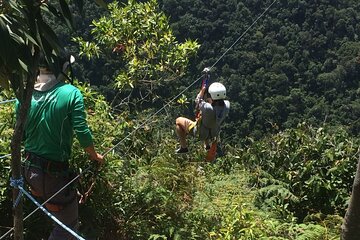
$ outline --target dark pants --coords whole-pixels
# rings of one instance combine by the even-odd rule
[[[70,181],[69,177],[60,175],[44,173],[41,169],[34,167],[25,167],[25,178],[27,182],[30,186],[33,193],[45,201],[49,198]],[[59,210],[52,210],[48,209],[54,216],[71,229],[76,231],[78,227],[78,205],[77,194],[76,190],[71,188],[72,187],[67,187],[54,197],[49,203],[59,207]],[[74,239],[70,233],[69,233],[56,223],[48,239],[49,240],[67,240]]]

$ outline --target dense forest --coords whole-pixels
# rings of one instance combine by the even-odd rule
[[[234,144],[241,142],[247,136],[259,138],[267,134],[294,127],[305,121],[315,126],[320,126],[325,123],[332,125],[346,126],[353,136],[357,136],[359,132],[359,101],[358,97],[359,79],[359,36],[360,26],[358,13],[360,5],[357,1],[329,1],[312,2],[300,1],[277,1],[269,10],[212,69],[211,77],[212,81],[221,81],[227,85],[229,99],[233,102],[231,115],[226,126],[226,138]],[[220,1],[170,1],[159,1],[159,7],[168,16],[171,28],[179,41],[190,39],[196,40],[201,46],[197,55],[189,64],[189,70],[179,83],[174,83],[177,87],[186,86],[199,76],[204,68],[213,65],[219,58],[273,1],[228,1],[224,3]],[[79,79],[100,87],[109,100],[113,100],[114,95],[112,81],[119,65],[114,62],[113,56],[107,55],[91,61],[82,61],[77,70]],[[79,34],[91,40],[91,21],[106,13],[103,9],[96,8],[95,3],[89,3],[85,9],[85,21],[81,17]],[[186,94],[189,99],[193,99],[197,89]],[[63,36],[64,42],[75,48],[74,43],[66,42],[67,36]],[[169,97],[168,92],[160,91],[159,95]],[[61,27],[60,36],[65,32]]]
[[[267,133],[293,127],[304,121],[317,126],[327,123],[334,125],[347,126],[353,135],[359,135],[359,46],[358,37],[360,26],[358,13],[360,4],[356,1],[278,1],[270,10],[216,66],[212,78],[223,82],[229,87],[229,98],[234,102],[229,124],[226,129],[233,134],[228,136],[237,141],[245,136],[260,137]],[[208,3],[203,1],[170,1],[162,1],[162,8],[170,17],[175,34],[182,39],[197,39],[202,46],[194,65],[193,75],[202,68],[213,64],[216,60],[262,12],[273,1],[212,1]]]
[[[108,9],[98,6],[95,2],[86,1],[81,12],[73,5],[75,30],[70,30],[49,15],[48,21],[68,51],[76,55],[74,73],[77,79],[74,84],[82,91],[88,112],[88,121],[100,151],[106,151],[116,144],[113,153],[107,156],[105,165],[97,175],[96,185],[90,198],[80,209],[81,221],[80,233],[87,239],[155,239],[339,239],[342,223],[349,201],[359,155],[360,111],[360,2],[353,0],[318,0],[314,1],[292,0],[265,1],[253,0],[204,1],[200,0],[162,0],[140,1],[130,0],[108,5]],[[176,155],[177,138],[174,131],[176,116],[194,117],[193,101],[200,88],[201,71],[211,65],[210,80],[222,82],[227,88],[227,96],[231,104],[231,111],[222,128],[221,135],[222,154],[211,164],[203,161],[205,154],[200,142],[190,141],[191,153],[185,156]],[[0,158],[0,215],[0,236],[11,226],[11,188],[8,184],[10,158]],[[10,153],[10,142],[15,122],[13,103],[0,104],[0,157]],[[25,222],[25,240],[46,238],[52,223],[40,212]],[[75,168],[84,169],[88,164],[79,144],[75,141],[72,164]],[[12,99],[15,93],[5,89],[0,93],[0,100]],[[94,177],[90,172],[82,177],[82,187],[87,187]],[[140,22],[145,16],[154,17],[153,29]],[[164,61],[146,60],[153,54],[161,56],[168,51]],[[29,213],[34,207],[30,201],[24,199],[24,212]],[[133,42],[122,40],[138,38]]]

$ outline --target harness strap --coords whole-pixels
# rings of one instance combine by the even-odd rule
[[[195,119],[195,121],[191,124],[189,125],[188,130],[189,133],[193,132],[195,134],[193,135],[198,134],[199,134],[199,133],[198,129],[201,123],[202,117],[201,119],[201,114],[199,117]]]
[[[26,157],[25,166],[28,167],[34,167],[38,168],[42,170],[46,173],[67,173],[69,169],[69,164],[66,162],[60,162],[52,161],[42,157],[30,152],[26,152]]]
[[[64,210],[64,205],[54,204],[50,203],[46,203],[45,206],[48,210],[54,212],[58,212],[62,210],[63,208]]]

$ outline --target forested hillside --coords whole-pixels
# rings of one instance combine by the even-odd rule
[[[112,150],[106,157],[106,163],[99,172],[93,169],[80,178],[79,187],[86,190],[94,180],[95,186],[87,202],[80,207],[80,233],[87,239],[114,240],[167,239],[256,240],[261,239],[332,240],[339,239],[343,218],[347,209],[359,155],[360,111],[360,2],[355,0],[275,0],[181,0],[119,1],[105,9],[87,0],[81,13],[72,5],[76,30],[71,31],[50,16],[47,20],[70,53],[76,53],[74,72],[77,79],[74,84],[83,94],[90,126],[100,152]],[[201,76],[203,68],[213,66],[210,80],[224,83],[232,107],[221,131],[221,146],[224,154],[211,163],[204,162],[205,153],[200,142],[190,139],[191,153],[180,156],[173,153],[178,144],[175,132],[175,118],[181,115],[194,118],[194,99],[200,88],[201,80],[191,86]],[[11,188],[8,184],[10,159],[3,157],[11,151],[10,141],[15,123],[14,106],[12,102],[0,105],[0,217],[0,236],[12,226]],[[25,222],[25,239],[31,240],[47,238],[51,223],[41,212]],[[88,159],[76,140],[70,165],[82,172],[88,165]],[[12,99],[15,93],[1,88],[0,100]],[[25,200],[25,215],[35,208],[30,201]],[[264,15],[251,27],[253,22],[265,11]],[[174,99],[183,90],[183,94]]]
[[[360,2],[351,0],[341,1],[297,1],[276,1],[269,10],[212,69],[211,76],[212,81],[221,81],[227,85],[229,98],[233,104],[230,119],[226,127],[226,138],[233,143],[237,143],[247,136],[259,138],[265,134],[292,127],[304,121],[319,126],[325,123],[347,127],[354,136],[358,135],[360,127],[359,118],[360,114],[359,91],[359,55],[360,45],[358,41],[360,28],[359,14]],[[180,42],[186,39],[196,39],[201,46],[198,55],[190,62],[189,71],[177,86],[186,86],[200,76],[203,68],[213,65],[220,57],[273,1],[207,1],[159,0],[159,5],[168,17],[175,35]],[[110,99],[115,96],[110,82],[119,67],[109,54],[89,62],[84,60],[77,70],[79,77],[101,87]],[[94,8],[94,3],[89,3],[85,21],[79,21],[80,29],[78,33],[85,34],[85,38],[90,39],[89,20],[105,11]],[[193,99],[197,88],[186,94],[189,99]],[[170,98],[168,91],[159,93]],[[178,94],[174,88],[173,96]]]
[[[346,126],[353,135],[358,136],[360,127],[359,73],[360,27],[359,15],[360,3],[352,0],[340,1],[332,0],[310,1],[292,0],[290,1],[277,1],[269,11],[217,65],[213,73],[213,79],[223,81],[229,88],[229,98],[233,101],[230,123],[227,127],[228,133],[232,133],[231,138],[237,141],[248,135],[259,137],[264,134],[295,126],[303,121],[319,126],[324,123]],[[205,1],[161,0],[161,6],[170,17],[175,34],[182,39],[197,39],[202,46],[190,76],[196,76],[203,67],[212,65],[215,61],[265,9],[273,1]]]

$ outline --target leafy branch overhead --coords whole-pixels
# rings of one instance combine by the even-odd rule
[[[59,1],[58,8],[45,1],[19,1],[11,0],[0,2],[1,9],[0,16],[0,35],[2,43],[0,46],[0,82],[1,86],[8,87],[10,82],[18,97],[21,96],[22,80],[25,75],[34,76],[37,68],[37,60],[41,51],[55,72],[60,71],[60,67],[56,65],[56,60],[61,50],[60,44],[56,35],[50,26],[46,23],[44,15],[48,13],[52,14],[71,28],[73,24],[72,17],[68,4],[63,0]]]
[[[137,3],[133,0],[129,0],[127,4],[121,7],[117,2],[108,5],[109,15],[101,18],[93,23],[92,34],[94,38],[94,42],[88,42],[78,37],[73,40],[79,43],[80,51],[80,55],[84,55],[89,59],[100,54],[102,52],[107,53],[116,54],[120,60],[124,62],[125,68],[119,70],[115,80],[115,84],[117,88],[122,89],[129,86],[133,88],[136,86],[152,86],[176,79],[184,73],[190,57],[196,54],[199,44],[195,41],[187,40],[183,43],[178,43],[175,38],[169,26],[168,19],[159,9],[157,2],[153,0],[143,3]]]

